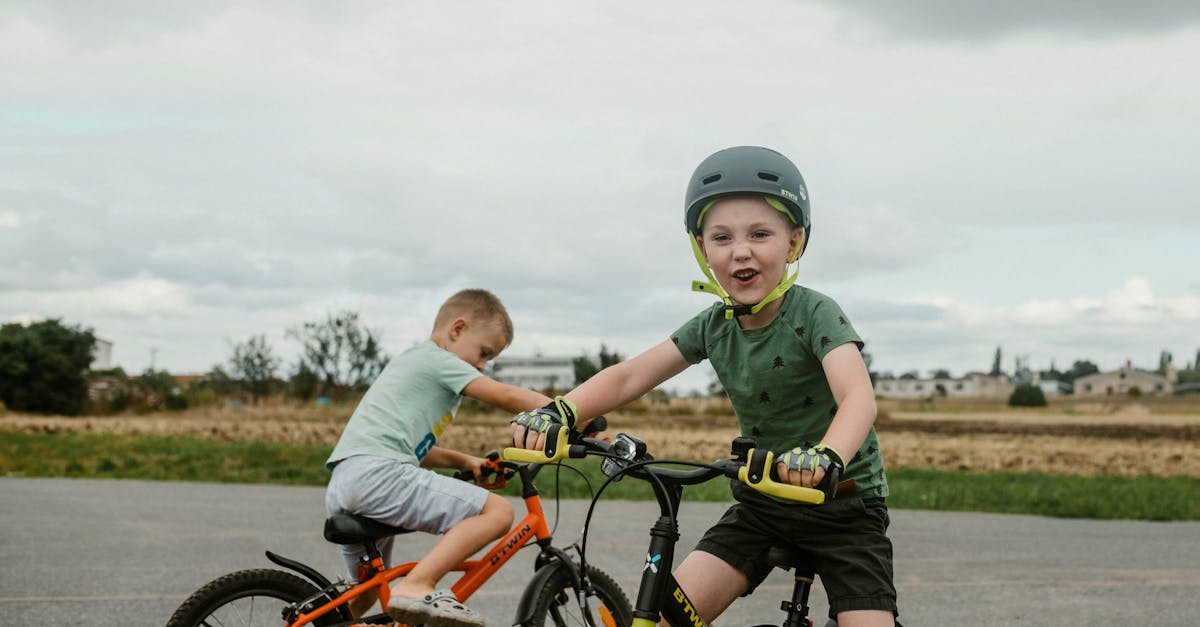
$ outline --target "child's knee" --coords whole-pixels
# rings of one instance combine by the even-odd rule
[[[502,534],[512,526],[515,514],[512,504],[503,498],[496,494],[490,493],[485,503],[480,515],[491,521],[496,528],[497,535]]]

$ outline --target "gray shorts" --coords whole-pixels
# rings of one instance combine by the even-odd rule
[[[325,496],[326,514],[345,513],[358,514],[391,525],[434,534],[443,534],[461,521],[479,514],[488,498],[488,491],[471,483],[448,477],[412,464],[382,457],[359,455],[348,458],[335,465]],[[342,545],[342,550],[351,580],[356,580],[359,563],[365,552],[360,546]],[[377,543],[386,565],[390,566],[393,538],[388,536]]]

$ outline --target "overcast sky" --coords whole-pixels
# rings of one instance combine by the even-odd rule
[[[811,188],[814,227],[799,281],[840,301],[881,371],[987,370],[999,345],[1008,370],[1018,354],[1039,369],[1087,358],[1110,370],[1126,361],[1152,369],[1165,349],[1184,367],[1200,346],[1200,2],[1167,2],[703,1],[507,2],[20,2],[0,0],[0,322],[61,318],[113,342],[114,364],[136,373],[151,365],[177,372],[203,372],[228,359],[231,345],[261,332],[289,363],[298,349],[284,331],[335,310],[357,310],[393,354],[426,337],[441,299],[464,287],[490,288],[506,302],[517,327],[509,355],[594,353],[602,342],[628,356],[657,343],[712,300],[689,287],[700,275],[684,236],[681,196],[697,162],[721,147],[745,144],[773,146],[796,161]],[[709,375],[695,367],[667,387],[703,386]]]

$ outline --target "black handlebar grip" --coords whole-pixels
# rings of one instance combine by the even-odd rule
[[[608,426],[606,418],[603,416],[598,416],[588,423],[588,424],[584,431],[584,435],[588,437],[606,430]]]

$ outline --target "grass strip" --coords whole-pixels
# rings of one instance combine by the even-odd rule
[[[17,476],[193,481],[298,485],[324,485],[329,477],[322,465],[332,448],[319,446],[262,442],[229,442],[188,437],[82,433],[30,434],[0,431],[0,475]]]
[[[257,483],[322,486],[329,480],[323,465],[331,446],[258,442],[230,442],[188,437],[82,433],[34,434],[0,431],[0,476],[19,476]],[[1029,473],[974,473],[915,468],[889,468],[890,508],[1028,514],[1072,518],[1160,520],[1200,520],[1200,479],[1188,477],[1083,477]],[[536,482],[545,497],[588,498],[605,480],[597,460],[570,461],[577,471],[551,466],[543,468]],[[604,499],[650,500],[654,498],[648,483],[628,478],[606,487]],[[685,501],[730,501],[728,482],[719,479],[685,489]],[[515,480],[500,493],[511,496],[520,494]]]

